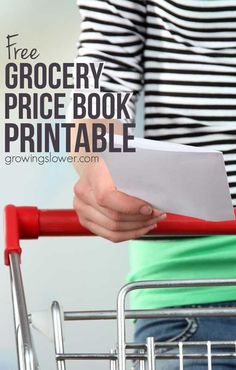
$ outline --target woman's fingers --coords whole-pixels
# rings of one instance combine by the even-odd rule
[[[151,217],[146,220],[141,219],[139,220],[136,219],[132,220],[123,219],[121,214],[117,219],[110,217],[108,209],[107,215],[101,212],[97,209],[75,198],[74,205],[77,210],[79,215],[81,214],[82,218],[88,220],[109,230],[114,231],[133,230],[138,229],[152,225],[164,218],[165,217],[160,215],[153,217]],[[124,217],[127,215],[123,215]]]
[[[147,202],[141,199],[129,195],[120,191],[118,191],[105,164],[102,161],[98,166],[94,166],[84,169],[80,178],[74,188],[75,197],[74,200],[74,207],[80,220],[81,224],[95,234],[101,236],[114,242],[119,242],[140,237],[155,227],[160,220],[165,218],[165,214],[159,210],[155,209]]]
[[[136,230],[122,231],[112,231],[105,228],[89,220],[80,220],[83,222],[83,226],[87,228],[93,233],[96,235],[103,237],[115,243],[116,243],[138,238],[147,233],[156,227],[156,224],[150,225]]]
[[[139,214],[145,216],[150,216],[153,210],[151,205],[144,201],[138,198],[131,196],[116,189],[112,189],[100,194],[95,193],[95,197],[98,204],[103,207],[117,212],[129,215],[137,215]]]
[[[128,214],[120,212],[119,211],[104,207],[98,204],[94,193],[92,189],[90,188],[91,189],[87,189],[87,191],[83,193],[83,197],[80,196],[80,198],[76,197],[78,201],[77,202],[77,206],[79,205],[79,201],[85,203],[86,203],[92,207],[97,210],[105,216],[115,221],[139,221],[144,222],[151,219],[155,217],[158,217],[164,214],[162,211],[155,209],[154,208],[152,213],[148,215],[144,215],[139,213],[137,214]]]

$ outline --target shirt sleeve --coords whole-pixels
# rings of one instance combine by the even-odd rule
[[[142,88],[143,82],[143,53],[145,38],[145,28],[146,0],[78,0],[81,18],[81,31],[78,44],[78,53],[76,58],[76,62],[105,62],[100,86],[102,91],[117,92],[132,92],[133,94],[127,105],[133,120],[135,115],[135,103]]]

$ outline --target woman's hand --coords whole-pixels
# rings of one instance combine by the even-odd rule
[[[153,208],[146,202],[140,199],[131,196],[117,190],[109,171],[104,161],[100,158],[99,163],[88,165],[82,172],[79,180],[74,187],[74,200],[73,205],[78,215],[81,224],[95,234],[116,243],[140,237],[156,227],[157,222],[167,217],[163,212]]]

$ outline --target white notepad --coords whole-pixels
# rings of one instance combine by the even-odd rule
[[[153,206],[163,211],[202,219],[215,221],[232,220],[235,218],[225,168],[223,156],[221,152],[190,146],[139,138],[129,141],[129,147],[136,147],[136,153],[127,152],[112,153],[107,150],[102,155],[110,171],[116,185],[119,190],[142,199],[148,202]],[[114,143],[116,147],[123,147],[123,138],[119,135],[115,135]]]

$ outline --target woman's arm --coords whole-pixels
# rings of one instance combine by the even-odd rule
[[[145,38],[145,16],[146,8],[144,0],[79,0],[81,19],[81,32],[78,47],[77,62],[105,62],[101,87],[101,91],[118,92],[132,91],[133,95],[129,102],[129,109],[134,120],[135,114],[135,103],[142,88],[143,78],[143,67],[142,63]],[[117,190],[112,178],[103,160],[100,158],[99,162],[86,164],[77,163],[77,167],[80,177],[74,188],[74,208],[79,213],[80,223],[94,233],[115,242],[137,238],[151,230],[164,215],[158,210],[154,209],[144,201],[126,194]],[[85,120],[90,133],[93,121]],[[116,121],[116,132],[119,133],[122,124]]]

